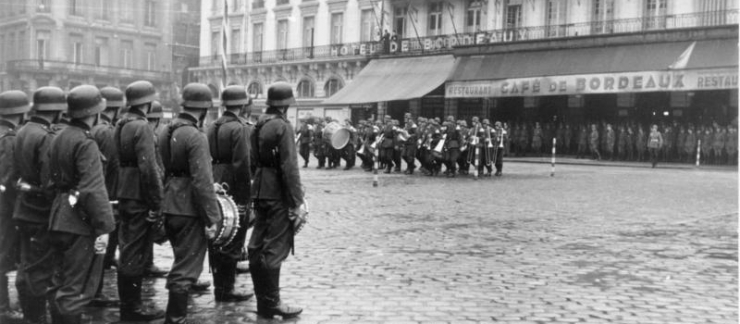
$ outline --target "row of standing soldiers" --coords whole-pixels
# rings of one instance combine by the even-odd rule
[[[323,130],[331,119],[321,120],[315,127],[312,121],[307,121],[297,131],[300,137],[300,153],[304,160],[304,168],[309,164],[311,146],[318,161],[318,168],[324,168],[326,159],[329,163],[328,168],[338,167],[342,157],[346,160],[346,170],[354,167],[356,155],[362,161],[361,166],[365,171],[372,171],[374,167],[385,169],[385,173],[401,172],[402,162],[406,164],[405,174],[413,174],[419,161],[421,171],[426,175],[435,176],[440,174],[444,165],[444,174],[449,177],[455,177],[457,173],[468,175],[472,165],[480,175],[491,176],[495,165],[497,177],[502,175],[504,146],[508,141],[508,134],[501,122],[491,125],[488,119],[480,120],[474,116],[471,127],[463,120],[455,121],[451,115],[442,123],[439,118],[429,119],[420,117],[415,121],[406,113],[403,127],[389,116],[385,116],[385,124],[381,121],[361,120],[357,128],[352,127],[350,120],[346,120],[344,127],[351,131],[349,142],[343,149],[335,149],[331,144],[331,140],[323,135]]]

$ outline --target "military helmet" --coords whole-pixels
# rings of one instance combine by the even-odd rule
[[[222,106],[234,106],[251,105],[253,100],[247,95],[247,93],[243,86],[233,85],[225,88],[222,92],[221,96]]]
[[[10,115],[21,114],[30,111],[30,104],[27,96],[24,92],[16,90],[11,90],[1,93],[0,94],[0,115]]]
[[[479,117],[475,116],[472,117],[472,122],[475,123],[480,121]]]
[[[460,125],[460,126],[465,127],[467,127],[467,122],[465,120],[461,120]]]
[[[295,103],[295,100],[291,86],[288,84],[283,82],[279,82],[269,87],[267,95],[266,105],[274,107],[288,106],[289,105]]]
[[[502,123],[500,121],[496,121],[495,123],[495,127],[502,127]]]
[[[163,110],[162,106],[160,102],[155,100],[156,101],[152,101],[151,108],[149,112],[146,117],[149,119],[158,119],[163,117]]]
[[[207,85],[200,83],[190,83],[183,88],[182,93],[182,106],[186,108],[203,109],[207,109],[212,107],[212,95],[211,91]]]
[[[63,111],[67,109],[67,100],[63,90],[57,87],[48,86],[46,87],[41,87],[34,92],[33,99],[33,111]]]
[[[482,124],[485,125],[490,125],[490,123],[489,119],[483,119]]]
[[[150,103],[156,99],[156,91],[154,87],[150,82],[141,80],[143,81],[137,81],[130,84],[126,87],[125,92],[126,99],[129,106],[138,106],[144,104]]]
[[[70,91],[67,97],[68,111],[68,116],[73,119],[83,118],[97,114],[103,111],[106,106],[106,101],[102,96],[100,92],[96,87],[89,85],[82,85],[74,88]]]
[[[106,99],[106,109],[110,109],[115,108],[117,109],[124,106],[124,95],[122,91],[114,87],[108,86],[101,89],[100,90],[102,97]]]

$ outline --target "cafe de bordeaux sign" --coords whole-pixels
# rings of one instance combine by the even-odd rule
[[[564,95],[591,94],[604,93],[625,93],[671,91],[684,91],[734,89],[738,89],[738,69],[709,69],[707,70],[688,70],[654,71],[576,75],[518,78],[498,80],[452,81],[446,82],[446,98],[510,97]]]
[[[447,35],[435,37],[413,38],[409,38],[388,42],[388,51],[390,54],[414,52],[417,51],[433,51],[445,49],[450,49],[455,46],[505,42],[523,39],[524,30],[510,30],[506,31],[495,31],[484,33],[469,34]],[[384,52],[384,44],[380,41],[363,43],[346,44],[331,46],[331,56],[368,55]]]

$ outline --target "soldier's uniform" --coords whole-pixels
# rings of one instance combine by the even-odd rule
[[[418,140],[417,130],[418,130],[417,126],[412,120],[410,115],[408,115],[404,126],[405,131],[410,135],[404,143],[404,159],[407,165],[406,174],[413,174],[416,167],[415,160],[416,160]]]
[[[50,121],[39,116],[35,116],[16,134],[15,151],[15,166],[21,181],[29,185],[20,190],[13,214],[13,218],[18,226],[20,238],[21,260],[19,274],[16,278],[16,283],[21,299],[21,306],[26,320],[33,323],[43,321],[46,313],[46,303],[47,295],[47,290],[52,284],[54,254],[49,237],[49,217],[55,194],[49,187],[49,149],[56,134]],[[56,113],[66,110],[67,106],[65,95],[61,89],[54,87],[41,87],[34,94],[34,111]]]
[[[7,273],[13,270],[18,260],[19,244],[19,236],[12,218],[15,202],[17,198],[16,182],[18,178],[18,173],[14,165],[16,133],[19,125],[10,120],[4,119],[4,117],[9,117],[21,116],[17,122],[23,122],[23,115],[30,110],[29,101],[25,93],[18,91],[8,91],[0,94],[0,118],[0,139],[0,317],[10,317],[14,315],[11,309],[10,304]]]
[[[325,167],[327,156],[327,150],[326,143],[323,139],[323,130],[325,126],[322,121],[317,124],[313,139],[314,143],[314,154],[318,161],[317,170]]]
[[[304,122],[298,132],[300,134],[300,138],[299,142],[300,146],[299,152],[304,161],[303,167],[306,168],[308,165],[310,157],[310,144],[312,140],[312,132],[311,127],[308,122]]]
[[[477,139],[476,145],[471,145],[472,158],[470,162],[474,162],[478,171],[479,176],[491,176],[492,172],[492,166],[494,150],[494,144],[492,136],[492,130],[490,127],[490,123],[488,119],[484,119],[482,125],[480,123],[473,128],[474,135]],[[482,173],[485,166],[487,173]],[[479,155],[475,156],[476,148]]]
[[[275,315],[281,315],[284,319],[299,315],[303,309],[286,306],[280,299],[280,271],[282,263],[287,257],[293,245],[294,232],[293,223],[290,217],[291,210],[298,208],[302,205],[304,196],[298,170],[293,131],[280,107],[286,107],[295,102],[291,87],[284,83],[279,83],[268,88],[267,110],[256,126],[255,134],[251,139],[253,167],[255,172],[252,194],[256,216],[256,220],[248,248],[251,274],[257,299],[257,311],[260,316],[271,318]]]
[[[541,157],[542,153],[543,131],[539,124],[540,123],[537,123],[533,131],[532,136],[532,142],[531,140],[533,152],[537,155]]]
[[[165,226],[168,238],[173,248],[174,262],[168,275],[166,287],[169,291],[169,296],[165,323],[186,323],[188,296],[190,289],[202,272],[206,249],[208,244],[204,227],[212,228],[221,221],[218,202],[213,187],[214,183],[207,136],[198,128],[199,120],[188,112],[184,111],[173,122],[166,131],[159,135],[159,146],[165,171],[165,182],[162,209],[165,219]],[[192,83],[184,87],[182,93],[184,110],[208,110],[212,104],[211,93],[207,85]],[[205,111],[200,115],[205,118]]]
[[[685,162],[690,162],[695,159],[697,140],[697,136],[694,132],[693,126],[688,128],[682,149],[685,157]]]
[[[495,152],[494,159],[494,163],[496,170],[495,176],[501,176],[502,174],[504,151],[504,144],[508,138],[508,134],[506,130],[502,127],[501,122],[495,122],[495,129],[492,135],[493,146],[496,147]]]
[[[350,138],[348,142],[345,147],[341,150],[341,154],[345,160],[345,166],[344,170],[349,170],[355,166],[356,159],[357,137],[358,131],[351,124],[351,120],[345,120],[345,125],[348,129],[350,133]]]
[[[147,312],[142,304],[141,297],[142,280],[151,249],[153,226],[161,210],[163,186],[157,163],[154,133],[146,118],[146,113],[151,109],[151,105],[156,97],[156,92],[152,84],[147,81],[138,81],[129,85],[124,92],[130,108],[126,115],[119,121],[115,129],[114,142],[118,150],[120,169],[115,195],[119,200],[118,210],[120,219],[119,239],[120,247],[120,259],[118,271],[118,291],[121,302],[120,307],[122,321],[147,321],[163,317],[162,311]]]
[[[49,223],[51,245],[56,256],[54,280],[54,286],[48,291],[56,298],[52,304],[52,321],[66,324],[80,323],[83,307],[87,305],[97,290],[102,269],[108,234],[115,229],[113,213],[105,186],[101,153],[90,132],[91,127],[82,120],[100,113],[105,107],[105,102],[97,88],[84,84],[71,90],[67,99],[69,109],[70,125],[61,132],[53,141],[49,150],[49,160],[52,186],[56,193],[51,212]],[[102,242],[96,242],[96,238],[103,238]]]
[[[401,140],[398,136],[398,132],[394,132],[393,143],[393,162],[395,166],[395,172],[401,172],[402,165],[403,149],[405,146],[405,141]],[[400,126],[398,121],[394,119],[392,123],[396,131]]]
[[[237,230],[234,239],[228,244],[219,247],[209,244],[209,263],[213,272],[215,300],[219,302],[228,301],[244,301],[249,299],[252,295],[236,293],[234,287],[236,276],[236,267],[241,255],[249,222],[248,207],[250,200],[250,186],[249,135],[245,124],[232,109],[237,106],[240,110],[251,105],[251,100],[242,86],[228,86],[222,93],[222,105],[228,108],[221,117],[209,126],[207,134],[213,169],[213,179],[216,183],[228,185],[227,194],[231,196],[238,207],[241,226]]]
[[[460,130],[460,133],[462,136],[460,143],[461,143],[460,153],[456,162],[458,166],[458,173],[465,175],[469,174],[469,170],[470,164],[468,161],[467,154],[471,148],[465,144],[467,140],[470,135],[470,130],[467,126],[466,121],[462,120],[458,120],[457,124]]]
[[[381,132],[383,132],[383,139],[379,146],[380,152],[380,162],[383,163],[386,169],[385,173],[390,173],[393,166],[394,152],[394,140],[395,134],[394,127],[389,119]]]
[[[592,129],[589,138],[589,148],[592,154],[592,158],[597,160],[601,160],[601,155],[599,151],[599,133],[595,125],[592,125]]]
[[[460,148],[462,143],[463,137],[460,131],[459,126],[455,125],[453,118],[448,118],[446,124],[447,128],[445,132],[446,138],[444,145],[445,149],[446,172],[448,176],[453,177],[456,175],[456,164],[460,154]]]

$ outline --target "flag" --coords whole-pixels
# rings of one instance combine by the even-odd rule
[[[696,43],[694,40],[687,48],[678,58],[673,64],[669,65],[669,69],[685,69],[694,49]]]
[[[222,20],[222,47],[221,51],[222,57],[222,73],[221,88],[222,90],[227,83],[227,57],[226,55],[228,47],[228,0],[224,0],[224,10]]]

